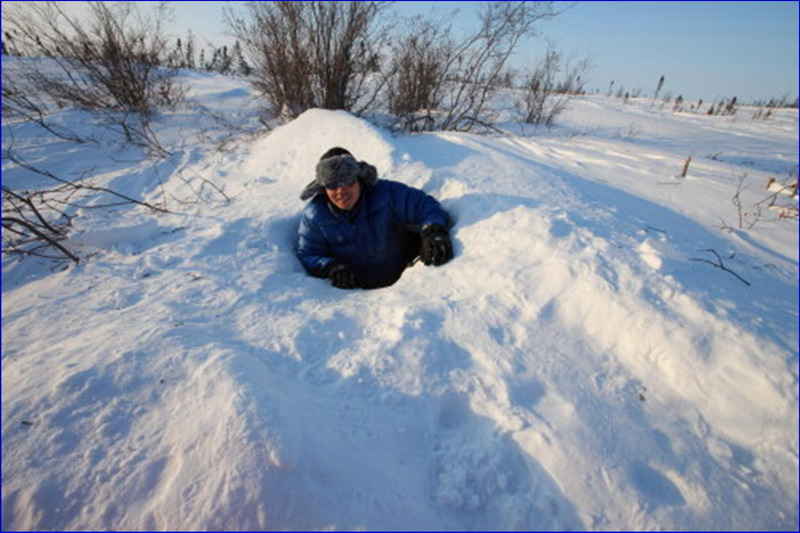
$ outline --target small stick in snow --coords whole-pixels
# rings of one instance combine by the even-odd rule
[[[691,162],[691,156],[688,156],[684,163],[684,165],[682,171],[680,175],[681,178],[685,178],[687,174],[689,166]]]
[[[663,234],[667,235],[667,231],[650,225],[645,225],[645,231],[652,231],[650,230]]]
[[[729,273],[734,276],[746,285],[748,286],[752,285],[750,283],[735,272],[725,266],[719,254],[713,249],[708,249],[703,251],[712,253],[716,258],[718,262],[714,262],[706,259],[700,258],[690,258],[691,261],[694,261],[706,263]]]

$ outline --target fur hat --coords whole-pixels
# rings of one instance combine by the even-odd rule
[[[307,200],[316,196],[324,191],[325,186],[347,178],[353,176],[364,186],[373,186],[377,181],[377,172],[374,166],[362,161],[358,162],[347,149],[339,147],[334,147],[325,152],[320,159],[316,166],[316,179],[306,186],[300,196],[301,200]]]

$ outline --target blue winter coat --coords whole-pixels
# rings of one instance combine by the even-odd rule
[[[355,207],[349,212],[343,212],[331,205],[324,193],[317,195],[304,209],[298,233],[297,256],[310,275],[325,278],[329,269],[335,262],[342,262],[355,272],[360,286],[367,288],[381,287],[395,283],[406,266],[404,231],[419,231],[421,227],[428,224],[437,224],[447,228],[449,224],[449,217],[436,200],[423,192],[398,182],[379,180],[373,185],[362,185],[360,197]]]

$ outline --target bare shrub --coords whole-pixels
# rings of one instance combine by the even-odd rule
[[[75,207],[100,209],[125,205],[138,205],[156,212],[166,212],[165,208],[139,200],[110,189],[94,185],[85,180],[64,178],[37,167],[17,156],[12,149],[3,149],[3,160],[23,168],[31,174],[44,179],[46,185],[35,189],[14,189],[2,184],[2,253],[8,255],[33,256],[56,260],[67,259],[76,264],[81,260],[79,254],[66,243],[74,215],[69,214]],[[89,205],[88,199],[100,195],[109,201]]]
[[[449,28],[433,23],[418,23],[413,31],[402,39],[396,49],[390,84],[391,108],[399,117],[402,126],[407,130],[432,129],[467,131],[475,127],[490,127],[494,119],[489,105],[492,97],[507,79],[506,62],[522,38],[535,35],[535,23],[558,15],[551,2],[485,2],[479,14],[480,28],[459,41],[451,37]]]
[[[3,70],[2,95],[2,117],[36,124],[54,136],[72,142],[83,143],[87,141],[78,134],[50,120],[50,106],[43,99],[41,94],[28,84],[23,84],[17,81],[16,70],[18,61],[4,63]]]
[[[294,118],[307,109],[315,107],[361,111],[355,108],[365,100],[373,101],[377,88],[367,86],[368,79],[377,67],[377,51],[384,39],[376,28],[377,15],[387,6],[382,2],[328,2],[320,1],[302,2],[278,1],[274,2],[250,2],[246,4],[247,17],[238,16],[232,9],[226,9],[225,16],[228,27],[240,42],[250,61],[254,87],[266,97],[274,114],[286,118]]]
[[[747,189],[748,174],[744,174],[739,177],[736,191],[731,200],[737,210],[738,222],[738,229],[750,230],[764,219],[764,209],[777,212],[778,219],[798,219],[798,208],[797,204],[798,188],[797,165],[781,180],[771,177],[766,184],[767,194],[760,200],[754,203],[748,211],[742,204],[741,194]]]
[[[146,18],[132,2],[109,3],[103,2],[86,2],[88,12],[85,19],[67,13],[59,2],[37,2],[3,8],[3,29],[13,33],[15,46],[24,56],[21,67],[15,71],[16,80],[10,78],[3,68],[4,111],[10,111],[6,105],[6,83],[14,87],[14,81],[24,80],[22,91],[33,87],[59,107],[71,105],[87,109],[108,112],[130,140],[157,146],[148,127],[151,116],[158,107],[176,105],[183,99],[183,89],[175,81],[175,70],[161,66],[162,59],[166,60],[167,44],[162,25],[167,18],[164,4],[159,5],[153,18]],[[24,99],[19,98],[9,103],[26,116]]]
[[[535,25],[538,21],[554,17],[557,13],[551,2],[488,2],[483,5],[480,15],[481,28],[457,46],[448,61],[446,75],[442,88],[445,92],[444,103],[445,115],[441,124],[441,129],[458,130],[470,130],[476,125],[488,124],[494,119],[487,111],[487,105],[490,98],[498,88],[498,83],[507,61],[521,38],[535,35]]]
[[[799,214],[797,202],[798,194],[798,187],[797,164],[782,180],[771,177],[766,184],[766,188],[770,193],[757,204],[757,206],[765,206],[772,210],[777,211],[780,219],[797,219]]]
[[[757,101],[753,104],[758,107],[757,111],[753,114],[752,118],[758,120],[766,120],[773,116],[776,109],[783,108],[797,108],[797,98],[792,102],[788,93],[779,98],[771,98],[767,101]]]
[[[394,33],[377,27],[376,19],[386,6],[384,2],[247,2],[245,16],[239,16],[230,8],[225,11],[226,23],[233,34],[242,44],[251,65],[254,86],[266,97],[274,114],[288,120],[313,107],[364,112],[385,92],[387,104],[404,130],[468,130],[477,125],[489,126],[492,120],[488,105],[491,97],[507,78],[505,64],[521,38],[535,34],[534,23],[557,15],[552,2],[485,2],[480,13],[480,28],[460,41],[453,39],[448,28],[431,21],[415,20],[411,31],[393,41],[393,57],[382,65],[379,51],[385,50]]]
[[[715,102],[706,113],[709,116],[715,115],[727,116],[731,116],[735,115],[738,109],[738,101],[736,96],[726,102],[724,98],[719,102]]]
[[[82,23],[78,17],[67,14],[57,1],[22,5],[18,12],[4,13],[4,24],[14,28],[28,55],[50,57],[56,72],[52,73],[34,66],[30,73],[55,100],[75,104],[88,109],[110,109],[149,114],[157,107],[175,105],[182,95],[175,83],[175,72],[161,67],[162,56],[167,52],[167,43],[161,25],[166,16],[162,5],[152,19],[145,18],[130,1],[111,5],[103,2],[88,2],[88,23]]]
[[[3,230],[2,241],[2,253],[9,254],[44,257],[50,259],[68,259],[77,264],[80,260],[77,254],[64,245],[71,219],[58,208],[50,209],[46,216],[41,213],[49,204],[49,191],[14,191],[3,184],[2,189],[2,226]],[[53,194],[60,194],[62,190],[54,190]],[[53,218],[53,214],[60,215]]]
[[[563,60],[561,54],[553,50],[548,50],[544,58],[526,80],[524,88],[523,119],[526,123],[548,126],[552,126],[555,120],[566,108],[570,99],[584,93],[583,76],[589,67],[591,61],[587,58],[573,65],[567,64],[562,66]]]
[[[389,110],[398,119],[401,129],[408,131],[417,131],[431,128],[435,123],[434,114],[439,110],[443,94],[441,86],[444,81],[446,69],[454,50],[454,45],[447,29],[435,21],[415,17],[411,22],[409,32],[395,42],[390,70],[388,93]]]

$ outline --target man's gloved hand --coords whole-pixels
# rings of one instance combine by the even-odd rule
[[[327,277],[331,280],[333,286],[342,289],[350,289],[358,287],[354,272],[347,266],[341,263],[336,263],[329,269]]]
[[[425,265],[432,265],[436,266],[441,265],[453,258],[453,253],[452,244],[447,229],[437,224],[432,224],[423,227],[421,232],[422,242],[420,252],[420,258]]]

